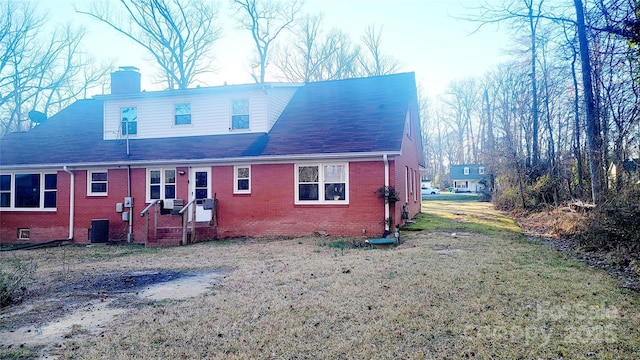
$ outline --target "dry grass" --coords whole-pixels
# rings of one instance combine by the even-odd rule
[[[540,245],[527,242],[511,221],[491,209],[488,203],[426,202],[425,215],[413,228],[430,228],[426,231],[403,232],[405,243],[393,250],[365,250],[320,245],[345,239],[310,238],[283,240],[252,240],[153,250],[109,247],[73,248],[57,249],[18,252],[21,258],[37,258],[39,278],[60,282],[68,277],[119,270],[164,269],[226,269],[229,274],[205,296],[181,301],[164,301],[133,309],[110,324],[102,336],[71,338],[57,352],[62,359],[117,359],[146,358],[179,359],[250,359],[254,358],[365,359],[519,358],[528,359],[615,359],[640,357],[640,298],[621,289],[617,282],[604,273],[584,266]]]

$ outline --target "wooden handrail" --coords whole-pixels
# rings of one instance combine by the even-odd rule
[[[146,208],[140,212],[140,216],[143,216],[148,213],[149,209],[153,206],[161,201],[160,199],[155,199],[157,200],[152,200]]]

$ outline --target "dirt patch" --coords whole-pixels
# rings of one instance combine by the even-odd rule
[[[86,277],[51,288],[47,291],[41,291],[27,302],[3,311],[0,326],[0,345],[10,348],[21,346],[36,346],[40,345],[59,346],[67,338],[101,333],[103,327],[116,316],[124,313],[138,305],[152,301],[185,299],[205,294],[224,274],[218,271],[181,272],[174,271],[135,271],[123,273],[110,273]]]

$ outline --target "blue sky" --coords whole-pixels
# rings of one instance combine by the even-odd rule
[[[468,7],[478,5],[475,0],[308,0],[303,10],[309,13],[324,12],[324,25],[326,29],[337,27],[350,34],[353,41],[358,41],[369,24],[375,24],[383,27],[382,48],[384,52],[399,59],[402,65],[401,70],[415,72],[419,86],[426,95],[434,96],[442,92],[451,80],[473,76],[480,76],[503,61],[507,38],[495,28],[489,27],[470,36],[475,25],[455,18],[469,11]],[[65,23],[70,20],[74,25],[84,25],[88,31],[83,48],[97,59],[114,59],[117,66],[135,66],[141,69],[144,90],[156,90],[160,87],[150,82],[153,70],[144,53],[137,45],[107,27],[73,11],[73,4],[86,8],[88,1],[76,0],[49,0],[40,4],[50,14],[50,23]],[[253,46],[249,33],[237,28],[227,0],[218,1],[224,28],[223,38],[218,41],[214,49],[217,72],[206,79],[207,85],[251,83],[249,63]]]

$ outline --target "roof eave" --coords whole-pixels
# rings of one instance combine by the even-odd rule
[[[233,157],[225,158],[182,159],[133,160],[129,161],[92,162],[76,163],[71,162],[67,163],[37,164],[0,165],[0,171],[31,170],[56,169],[66,166],[71,169],[76,168],[90,168],[132,166],[142,166],[170,164],[192,165],[211,164],[255,163],[259,162],[278,163],[297,161],[341,160],[354,159],[352,160],[381,159],[383,155],[392,156],[397,156],[401,155],[401,151],[380,151],[376,152],[361,152],[318,154],[301,154],[258,156]]]

